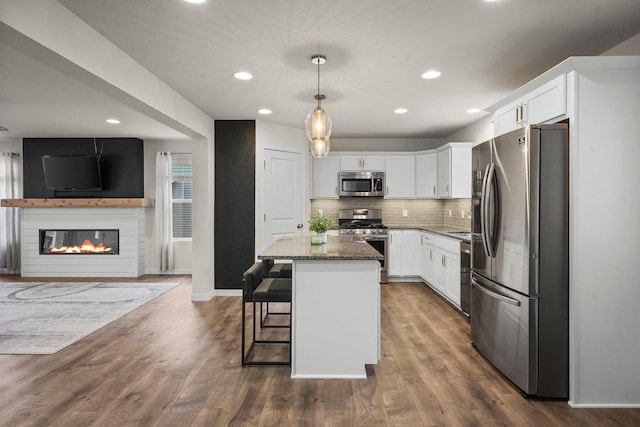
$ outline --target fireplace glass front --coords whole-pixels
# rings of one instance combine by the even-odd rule
[[[45,255],[83,254],[90,255],[115,255],[119,253],[119,230],[40,230],[40,254]]]

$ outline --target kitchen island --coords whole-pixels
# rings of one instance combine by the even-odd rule
[[[349,236],[336,237],[330,236],[327,243],[320,245],[310,245],[310,236],[283,236],[259,255],[258,259],[284,259],[292,261],[292,320],[291,343],[292,357],[291,378],[366,378],[365,364],[377,364],[380,356],[380,261],[384,256],[364,241],[359,241]]]

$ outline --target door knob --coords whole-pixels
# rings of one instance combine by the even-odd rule
[[[303,224],[297,224],[297,228],[299,229],[303,228]]]

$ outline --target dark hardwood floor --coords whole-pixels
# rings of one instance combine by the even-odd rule
[[[211,302],[190,302],[190,276],[148,276],[132,281],[181,281],[182,285],[53,355],[0,355],[0,426],[162,425],[171,426],[277,425],[312,426],[398,425],[415,426],[639,426],[640,410],[598,409],[572,409],[563,401],[526,400],[481,358],[470,344],[468,321],[428,288],[418,283],[393,283],[382,286],[382,358],[379,364],[368,368],[370,377],[365,380],[291,380],[289,367],[240,367],[240,297],[216,297]],[[19,280],[18,276],[0,276],[0,283]]]

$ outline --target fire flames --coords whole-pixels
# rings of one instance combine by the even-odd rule
[[[50,253],[66,253],[71,254],[94,253],[98,254],[101,253],[108,253],[114,250],[110,247],[107,247],[101,242],[95,245],[89,239],[85,239],[81,245],[74,245],[51,248],[49,250]]]

